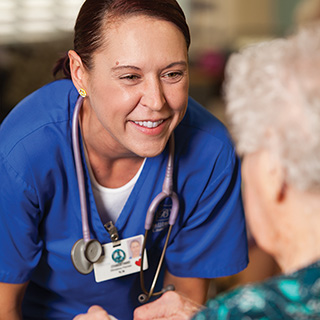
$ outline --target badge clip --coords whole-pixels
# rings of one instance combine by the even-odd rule
[[[118,246],[120,244],[119,237],[117,229],[114,225],[112,221],[108,221],[104,226],[106,230],[107,230],[109,234],[114,247]]]

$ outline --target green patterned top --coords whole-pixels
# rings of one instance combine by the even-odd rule
[[[230,319],[245,320],[256,319],[265,320],[270,319],[274,320],[281,319],[320,319],[320,261],[311,265],[294,273],[271,278],[261,283],[247,285],[217,296],[216,298],[208,301],[205,309],[196,315],[192,320],[217,319],[221,320]]]

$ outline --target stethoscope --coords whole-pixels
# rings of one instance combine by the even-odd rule
[[[179,202],[177,194],[173,190],[173,178],[174,150],[174,138],[172,133],[169,142],[169,153],[165,176],[162,188],[162,192],[155,197],[148,208],[145,223],[145,234],[142,249],[140,272],[140,283],[143,293],[139,295],[138,300],[142,303],[146,302],[153,296],[157,296],[169,290],[174,290],[174,286],[170,285],[158,292],[154,292],[155,287],[160,273],[172,229],[177,217],[179,209]],[[85,185],[83,169],[80,149],[79,130],[79,113],[83,103],[84,98],[80,95],[76,103],[73,115],[72,124],[72,141],[78,184],[80,200],[83,239],[78,240],[74,245],[71,251],[71,258],[74,266],[78,272],[85,275],[90,273],[93,269],[93,264],[99,260],[103,253],[102,245],[98,240],[90,238],[90,232],[88,220]],[[148,233],[153,224],[155,214],[158,207],[166,198],[170,198],[172,202],[172,207],[169,219],[169,226],[165,242],[154,278],[149,291],[145,287],[143,268],[144,264],[144,254],[146,247]],[[107,229],[110,234],[112,241],[119,241],[116,229],[111,222]]]

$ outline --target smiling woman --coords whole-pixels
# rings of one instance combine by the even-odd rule
[[[91,152],[96,152],[107,155],[117,150],[117,158],[131,157],[129,168],[140,166],[144,157],[152,157],[158,155],[164,148],[171,134],[184,115],[187,105],[188,87],[187,49],[183,34],[170,22],[140,15],[130,17],[124,21],[115,21],[109,28],[105,40],[106,44],[97,53],[92,60],[92,67],[88,70],[83,64],[80,58],[74,50],[69,52],[71,75],[77,89],[85,88],[87,96],[84,102],[82,123],[83,135],[90,159]],[[112,188],[118,183],[118,176],[123,174],[124,168],[119,169],[119,174],[110,172],[111,164],[104,158],[99,158],[99,163],[90,163],[99,183]],[[127,175],[128,182],[133,177]],[[114,94],[106,95],[106,91]],[[144,123],[151,123],[145,127]],[[154,127],[155,122],[160,125]],[[137,154],[141,160],[137,160]],[[94,134],[90,133],[95,130]]]
[[[91,305],[100,305],[109,313],[122,320],[132,319],[133,310],[140,304],[138,298],[145,289],[153,286],[153,279],[163,248],[167,246],[164,267],[157,287],[162,288],[173,287],[200,303],[204,302],[207,292],[209,278],[231,275],[240,271],[247,266],[246,234],[241,200],[239,162],[226,130],[222,124],[188,95],[189,83],[188,54],[190,35],[183,11],[175,0],[86,0],[80,10],[75,26],[74,45],[56,65],[55,74],[62,72],[64,79],[54,81],[35,92],[21,102],[3,122],[0,133],[0,175],[4,182],[0,186],[0,304],[0,318],[15,319],[22,313],[24,319],[44,319],[72,318],[78,314],[86,312]],[[155,218],[145,242],[147,251],[142,255],[145,285],[139,285],[139,268],[134,271],[126,243],[132,236],[142,238],[145,230],[144,222],[150,205],[165,183],[167,161],[173,178],[170,186],[178,195],[180,206],[177,222],[173,226],[169,216],[177,210],[176,202],[166,198],[155,209]],[[84,271],[78,268],[73,253],[77,250],[79,241],[85,243],[81,262],[89,267]],[[75,164],[71,138],[80,135],[80,155]],[[84,183],[78,192],[77,170],[79,163],[83,164]],[[95,242],[101,242],[103,254],[100,260],[90,258],[97,255]],[[82,230],[81,207],[86,208],[88,224]],[[80,205],[82,191],[88,200],[84,207]],[[80,125],[71,120],[74,114]],[[113,259],[118,253],[122,260]],[[13,309],[15,318],[8,316]],[[171,238],[165,239],[167,229]]]

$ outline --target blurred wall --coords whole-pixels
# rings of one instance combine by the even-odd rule
[[[0,116],[0,122],[11,109],[21,100],[27,95],[49,82],[53,81],[52,70],[57,58],[71,46],[71,37],[57,41],[36,43],[12,44],[4,47],[0,47]]]

